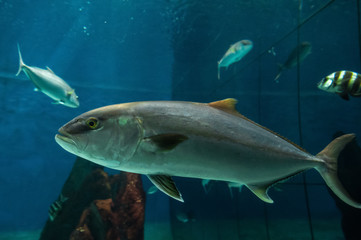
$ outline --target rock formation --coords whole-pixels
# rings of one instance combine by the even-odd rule
[[[144,231],[144,218],[145,198],[140,175],[129,173],[121,172],[117,175],[111,176],[104,172],[102,167],[80,158],[78,158],[74,165],[70,175],[63,187],[61,194],[68,199],[63,204],[61,210],[52,222],[49,218],[41,234],[40,240],[57,240],[70,239],[74,240],[95,239],[138,240],[143,239]]]

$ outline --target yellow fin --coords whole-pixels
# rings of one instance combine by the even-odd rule
[[[226,99],[209,103],[208,105],[214,108],[225,111],[229,113],[238,113],[235,107],[237,100],[233,98],[228,98]]]
[[[289,143],[293,145],[302,151],[307,152],[306,150],[294,143],[286,138],[275,132],[255,122],[249,119],[245,116],[238,112],[235,107],[237,100],[233,98],[228,98],[226,99],[209,103],[207,104],[212,107],[226,112],[238,117],[243,118],[243,119],[248,121],[255,125],[264,129],[281,138]]]
[[[246,185],[256,196],[265,202],[269,203],[273,203],[274,201],[268,196],[267,191],[270,186],[270,184],[265,184],[267,185]]]

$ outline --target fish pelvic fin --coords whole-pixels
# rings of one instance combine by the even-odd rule
[[[21,73],[22,69],[25,65],[22,59],[22,54],[21,56],[20,47],[18,43],[17,45],[19,57],[19,68],[17,74],[16,72],[16,76],[17,76]]]
[[[345,91],[341,93],[338,93],[339,96],[343,99],[347,101],[349,101],[349,97],[346,91]]]
[[[333,192],[338,197],[347,204],[353,207],[357,208],[361,208],[361,204],[354,200],[346,190],[340,181],[337,174],[338,169],[338,165],[337,160],[340,153],[348,143],[352,141],[356,136],[353,134],[345,134],[335,139],[320,152],[315,156],[325,161],[325,163],[321,166],[315,168],[320,173],[322,177],[325,181],[327,185]]]

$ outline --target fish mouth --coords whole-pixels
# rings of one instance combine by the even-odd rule
[[[68,133],[61,128],[58,130],[59,134],[56,134],[55,137],[56,142],[60,145],[63,146],[64,144],[69,145],[69,144],[72,145],[76,146],[76,144],[74,140],[72,138],[71,134]]]

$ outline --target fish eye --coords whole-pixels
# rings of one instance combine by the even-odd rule
[[[90,118],[86,121],[86,124],[89,128],[93,130],[97,128],[99,124],[99,122],[97,118],[92,117]]]

